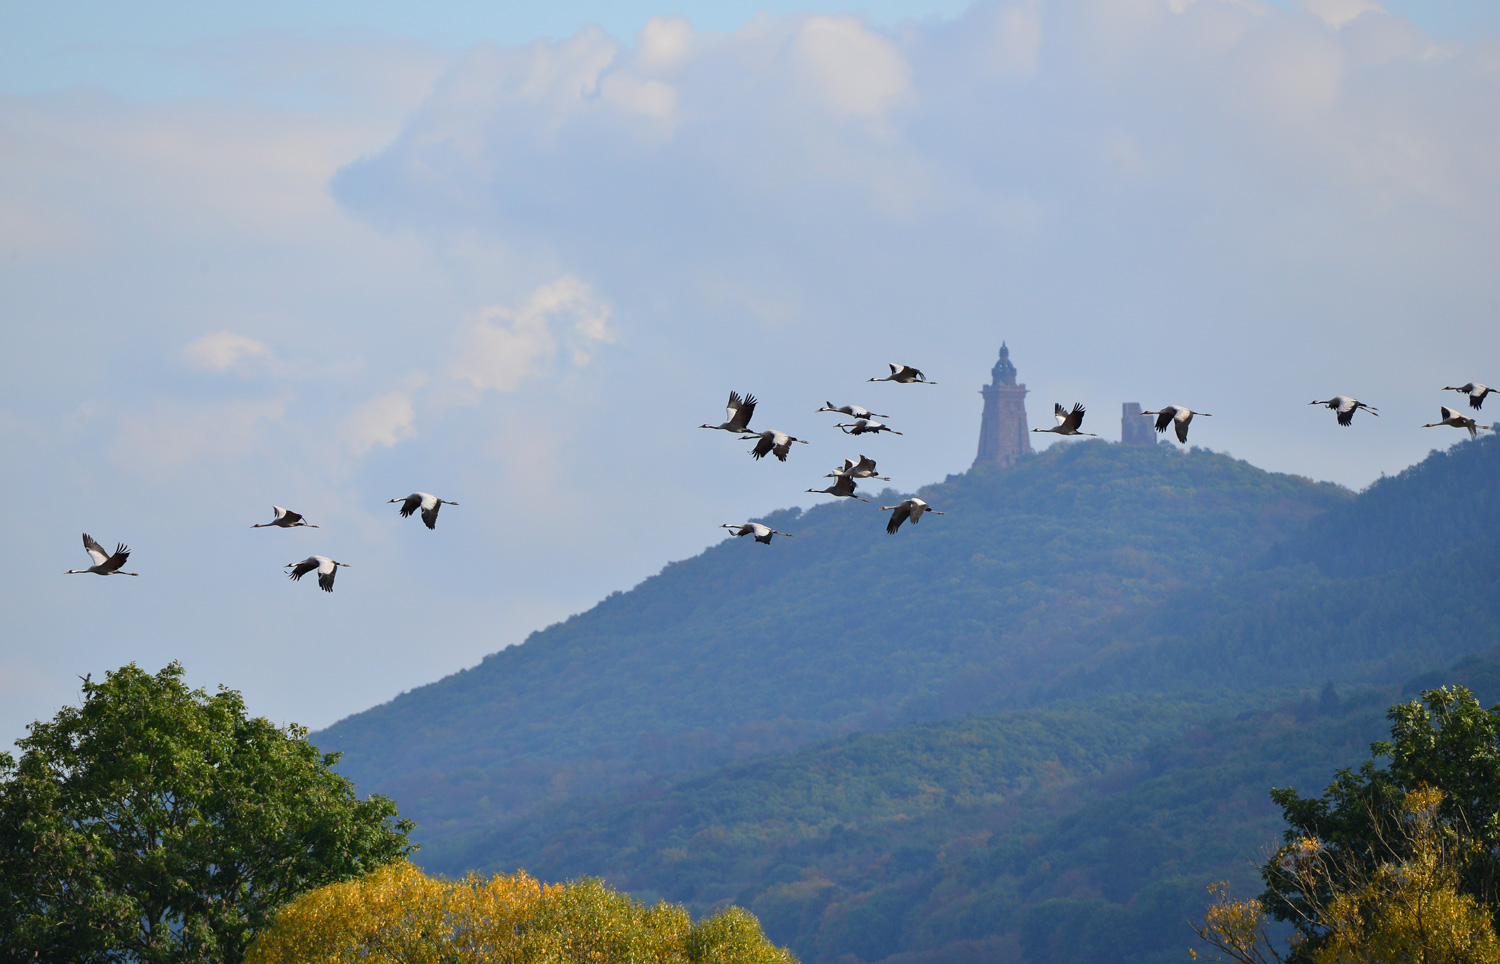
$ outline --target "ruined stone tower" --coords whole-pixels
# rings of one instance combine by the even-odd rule
[[[1012,465],[1020,455],[1031,451],[1027,417],[1024,402],[1027,391],[1025,384],[1018,384],[1016,367],[1010,362],[1008,347],[1002,342],[998,361],[992,371],[992,383],[979,390],[984,399],[984,406],[977,455],[973,465]]]
[[[1141,416],[1142,407],[1140,403],[1132,402],[1122,404],[1122,431],[1121,440],[1123,444],[1148,446],[1153,447],[1157,444],[1153,418]]]

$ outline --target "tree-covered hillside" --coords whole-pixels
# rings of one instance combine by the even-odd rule
[[[1398,686],[1339,695],[1331,685],[1254,709],[1214,716],[1211,703],[1120,696],[854,735],[672,781],[576,799],[478,835],[444,840],[422,858],[440,868],[534,869],[551,877],[592,872],[641,898],[678,900],[699,914],[732,902],[754,910],[773,941],[789,945],[807,964],[946,964],[1012,961],[1039,964],[1161,964],[1182,960],[1193,938],[1185,923],[1202,912],[1208,882],[1228,878],[1241,895],[1260,891],[1254,863],[1277,844],[1283,823],[1267,792],[1274,786],[1318,793],[1338,770],[1367,757],[1369,743],[1385,735],[1386,705],[1438,683],[1469,685],[1486,703],[1500,699],[1500,656],[1491,653]]]
[[[1500,634],[1500,438],[1490,436],[1440,452],[1314,518],[1305,529],[1273,547],[1253,565],[1209,586],[1179,589],[1150,612],[1132,612],[1089,630],[1094,656],[1054,682],[1050,694],[1071,695],[1081,689],[1135,692],[1167,685],[1270,687],[1297,685],[1312,677],[1386,685],[1494,645]]]
[[[1010,469],[972,471],[919,493],[948,514],[886,536],[883,515],[869,505],[844,502],[776,513],[766,521],[797,536],[768,546],[729,539],[558,625],[485,659],[482,664],[341,722],[314,737],[320,746],[345,753],[341,768],[365,787],[393,796],[418,821],[422,840],[568,795],[724,762],[843,733],[953,715],[984,706],[1024,703],[1110,641],[1086,631],[1183,588],[1207,585],[1236,573],[1319,514],[1353,498],[1344,489],[1265,472],[1224,455],[1092,442],[1054,446]]]

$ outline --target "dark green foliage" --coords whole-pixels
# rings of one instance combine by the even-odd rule
[[[53,721],[32,723],[19,760],[0,753],[0,961],[234,962],[240,960],[251,933],[280,905],[303,890],[355,875],[409,853],[410,821],[394,821],[395,806],[382,796],[358,801],[351,783],[331,770],[336,757],[319,753],[300,728],[281,729],[262,718],[247,718],[239,693],[224,689],[212,696],[185,687],[178,663],[152,676],[130,664],[99,683],[85,682],[83,706],[64,708]]]
[[[786,945],[810,964],[885,961],[924,964],[961,960],[1128,962],[1179,962],[1191,938],[1184,923],[1202,912],[1207,881],[1228,877],[1244,892],[1255,882],[1254,858],[1273,846],[1283,826],[1266,790],[1273,785],[1315,786],[1380,735],[1385,696],[1372,691],[1340,696],[1335,710],[1313,692],[1268,710],[1214,717],[1224,704],[1128,697],[997,713],[850,737],[720,769],[680,781],[577,799],[483,834],[444,841],[423,856],[438,869],[527,867],[553,878],[589,870],[643,898],[680,901],[699,914],[734,901],[757,914],[773,942]]]
[[[1466,860],[1460,887],[1484,906],[1500,909],[1500,705],[1487,711],[1467,688],[1460,686],[1423,691],[1420,700],[1395,705],[1389,709],[1390,738],[1371,745],[1371,757],[1357,769],[1341,768],[1322,796],[1300,797],[1293,788],[1275,789],[1271,798],[1282,807],[1288,827],[1284,837],[1289,844],[1305,836],[1317,837],[1335,855],[1334,866],[1354,865],[1369,868],[1403,854],[1390,850],[1401,845],[1402,835],[1392,832],[1406,792],[1428,786],[1445,792],[1440,819],[1479,845]],[[1317,934],[1305,921],[1316,916],[1274,856],[1261,869],[1268,888],[1262,898],[1275,916]]]
[[[1110,647],[1101,658],[1054,682],[1049,693],[1076,693],[1080,688],[1131,691],[1158,689],[1163,681],[1214,687],[1232,679],[1237,686],[1304,686],[1310,676],[1385,686],[1490,647],[1500,639],[1500,440],[1489,437],[1435,454],[1397,476],[1382,479],[1356,498],[1338,504],[1259,558],[1253,566],[1211,586],[1177,591],[1153,611],[1127,613],[1103,626],[1083,630],[1091,649],[1106,639]]]
[[[1277,547],[1267,558],[1268,564],[1313,564],[1326,577],[1338,579],[1381,574],[1406,567],[1416,560],[1443,555],[1482,536],[1500,532],[1500,480],[1495,477],[1500,454],[1500,438],[1491,436],[1431,453],[1428,458],[1393,477],[1382,477],[1353,501],[1335,507],[1311,522],[1304,532]]]
[[[1229,576],[1317,513],[1351,498],[1343,489],[1261,471],[1223,455],[1085,443],[1056,446],[1007,470],[975,471],[921,491],[923,498],[950,513],[887,537],[882,515],[864,504],[839,503],[773,515],[767,522],[798,537],[767,547],[729,540],[501,653],[471,669],[338,724],[315,738],[346,753],[340,768],[366,786],[397,796],[422,824],[425,839],[574,793],[715,764],[845,732],[954,715],[984,706],[1026,703],[1046,683],[1110,645],[1110,639],[1080,634],[1079,629],[1153,603],[1163,593]]]

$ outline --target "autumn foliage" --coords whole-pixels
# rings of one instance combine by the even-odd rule
[[[270,927],[258,933],[246,959],[247,964],[439,964],[586,964],[796,964],[792,955],[767,941],[753,915],[734,907],[694,924],[684,908],[664,903],[649,907],[588,878],[561,884],[542,884],[523,872],[487,878],[472,874],[458,881],[429,877],[407,861],[384,866],[360,878],[309,891],[285,907]]]

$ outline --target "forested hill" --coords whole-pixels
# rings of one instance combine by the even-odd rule
[[[1049,695],[1073,696],[1081,689],[1132,692],[1157,688],[1167,678],[1181,685],[1204,686],[1231,680],[1238,688],[1295,686],[1319,679],[1385,685],[1490,647],[1500,636],[1500,438],[1489,436],[1432,455],[1398,475],[1381,479],[1356,498],[1334,506],[1248,568],[1205,588],[1194,587],[1173,592],[1152,612],[1134,612],[1086,631],[1098,656],[1055,681]]]
[[[846,732],[959,714],[983,706],[1021,705],[1078,665],[1097,660],[1112,642],[1102,628],[1179,590],[1219,583],[1264,558],[1275,544],[1303,531],[1309,520],[1354,499],[1340,488],[1267,472],[1223,455],[1087,442],[1053,446],[1009,469],[976,470],[922,490],[919,495],[947,513],[886,536],[884,513],[847,501],[776,513],[765,521],[798,537],[766,546],[730,539],[485,660],[482,664],[345,720],[313,737],[323,749],[344,751],[341,769],[367,790],[390,794],[430,837],[528,809],[540,801],[714,764]]]

